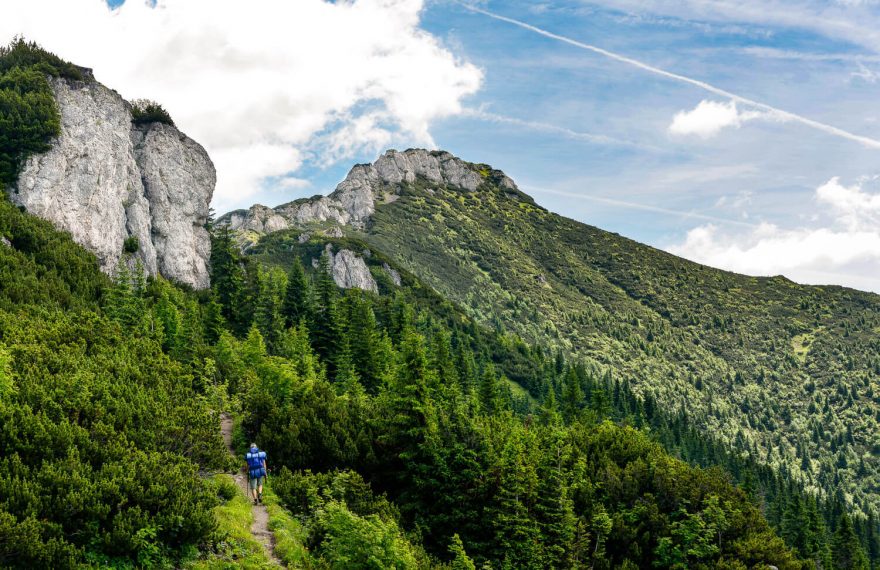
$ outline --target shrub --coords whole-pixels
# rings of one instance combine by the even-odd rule
[[[0,50],[0,188],[15,183],[21,165],[29,155],[48,151],[51,139],[60,133],[60,118],[51,88],[46,77],[46,66],[24,67],[17,66],[2,70],[5,57]]]
[[[139,238],[136,236],[130,236],[124,240],[123,245],[123,249],[125,253],[133,254],[138,252],[140,247],[139,242]]]
[[[132,122],[138,125],[158,122],[172,126],[175,126],[170,114],[158,103],[144,99],[139,99],[132,102]]]
[[[14,68],[26,69],[35,68],[46,74],[73,80],[81,80],[85,79],[81,68],[64,60],[52,53],[45,50],[35,43],[26,41],[20,37],[16,37],[8,46],[0,47],[0,74],[4,74]]]

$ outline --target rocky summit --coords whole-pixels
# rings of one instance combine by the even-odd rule
[[[117,93],[93,80],[77,81],[53,77],[51,84],[61,118],[61,131],[48,152],[31,156],[24,164],[16,184],[9,193],[12,201],[70,233],[76,241],[95,253],[104,272],[112,273],[118,264],[127,240],[133,250],[133,238],[137,238],[136,257],[149,275],[159,274],[201,290],[209,286],[210,238],[205,226],[216,179],[213,163],[202,147],[172,126],[156,122],[139,125],[132,124],[131,105]]]
[[[499,171],[464,161],[445,151],[430,151],[423,149],[410,149],[405,151],[388,150],[373,163],[356,165],[330,195],[295,201],[273,208],[257,204],[247,210],[234,211],[222,217],[219,221],[228,224],[230,229],[259,235],[294,227],[302,227],[312,223],[328,222],[363,229],[378,203],[395,201],[401,186],[423,179],[429,183],[474,192],[491,176],[499,187],[516,191],[516,185],[511,179]]]

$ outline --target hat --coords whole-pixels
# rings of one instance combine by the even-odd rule
[[[255,443],[251,443],[250,446],[251,449],[255,449],[257,448],[257,444]]]

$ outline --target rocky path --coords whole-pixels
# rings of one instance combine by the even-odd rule
[[[281,562],[274,553],[274,536],[268,527],[269,518],[267,508],[263,505],[252,505],[253,521],[251,528],[251,533],[264,547],[267,555],[275,564],[282,566]],[[224,413],[221,418],[221,430],[222,436],[230,453],[234,456],[236,455],[232,445],[232,439],[233,421],[231,416]],[[252,503],[252,497],[249,492],[247,477],[243,466],[234,476],[234,480],[241,490]]]

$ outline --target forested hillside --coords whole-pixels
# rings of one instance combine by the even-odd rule
[[[446,303],[429,310],[419,286],[382,297],[353,290],[343,295],[324,271],[286,273],[239,258],[228,240],[215,251],[217,291],[196,297],[162,280],[144,281],[124,266],[112,282],[99,273],[96,260],[57,231],[4,202],[0,204],[2,283],[0,292],[0,343],[3,362],[0,485],[0,560],[3,566],[72,567],[82,564],[149,567],[237,560],[217,533],[211,509],[228,494],[200,474],[228,468],[219,438],[219,411],[239,405],[244,433],[260,442],[281,468],[271,483],[285,506],[300,518],[300,547],[314,566],[369,567],[370,557],[401,568],[436,567],[446,560],[489,562],[496,567],[644,566],[656,561],[662,567],[723,563],[734,568],[765,561],[787,569],[801,566],[767,525],[757,506],[719,471],[700,471],[672,458],[636,429],[601,421],[612,414],[611,396],[589,370],[479,328]],[[499,368],[516,361],[566,385],[557,405],[553,395],[541,406],[512,391]],[[838,539],[827,529],[827,545],[859,542],[854,532]],[[235,303],[217,303],[231,291]]]
[[[844,496],[858,512],[878,507],[880,437],[878,396],[880,369],[880,296],[836,287],[800,286],[781,277],[753,278],[705,267],[546,211],[524,195],[499,187],[489,177],[476,193],[430,184],[423,180],[401,186],[397,200],[378,205],[366,231],[345,230],[423,280],[445,297],[460,304],[479,323],[513,332],[526,339],[593,362],[631,384],[638,395],[653,397],[666,412],[686,414],[694,424],[736,450],[793,477],[822,497]]]

